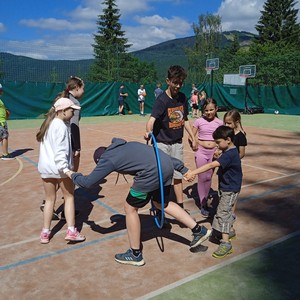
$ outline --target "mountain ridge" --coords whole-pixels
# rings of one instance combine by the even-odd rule
[[[14,81],[51,82],[55,79],[58,82],[63,82],[71,75],[75,75],[85,77],[94,59],[72,60],[44,60],[36,59],[24,56],[1,52],[0,55],[0,61],[3,75],[1,80]],[[136,51],[129,53],[144,61],[153,62],[157,70],[158,78],[165,78],[165,73],[168,67],[173,64],[179,64],[186,68],[188,64],[184,49],[193,47],[196,37],[194,35],[189,37],[179,38],[167,41]],[[222,48],[233,41],[234,34],[238,36],[241,47],[248,47],[252,42],[255,36],[254,34],[243,31],[224,31],[222,34]]]

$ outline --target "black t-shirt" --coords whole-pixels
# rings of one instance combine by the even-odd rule
[[[247,146],[247,140],[245,134],[243,132],[239,131],[236,135],[235,133],[234,140],[234,144],[236,147],[238,151],[239,152],[240,152],[239,149],[240,146]]]
[[[167,144],[171,144],[183,142],[182,141],[184,129],[184,124],[188,119],[188,102],[186,97],[184,93],[179,92],[176,99],[170,98],[164,91],[158,98],[155,102],[152,111],[151,115],[156,119],[154,124],[153,133],[155,137],[157,142],[161,142]]]

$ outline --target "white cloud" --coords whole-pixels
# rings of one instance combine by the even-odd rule
[[[29,27],[33,27],[43,29],[50,29],[56,31],[65,31],[63,30],[74,31],[92,29],[96,27],[92,23],[83,21],[73,22],[67,20],[51,18],[42,18],[37,20],[27,19],[20,20],[20,24]]]
[[[264,0],[224,0],[221,5],[217,13],[217,14],[221,16],[222,20],[222,31],[234,30],[245,31],[256,33],[255,26],[257,23],[261,14],[260,12],[263,8]]]
[[[93,49],[91,45],[94,41],[93,36],[97,31],[97,27],[96,23],[98,15],[102,13],[103,5],[101,0],[82,0],[77,2],[79,5],[72,10],[68,11],[62,11],[60,16],[56,18],[23,19],[19,22],[24,26],[37,29],[42,32],[41,39],[37,40],[19,42],[11,41],[5,45],[5,49],[9,46],[8,52],[15,53],[13,49],[20,49],[24,48],[22,55],[30,55],[30,57],[50,59],[82,59],[93,58]],[[179,5],[184,8],[184,2],[187,0],[116,0],[117,7],[120,11],[122,28],[128,41],[132,45],[130,52],[146,48],[165,41],[191,35],[191,23],[182,17],[169,15],[166,10],[163,14],[154,10],[154,2],[165,3],[171,2],[167,5]],[[215,13],[221,16],[222,20],[222,27],[223,31],[230,30],[241,30],[256,33],[255,27],[261,14],[262,7],[265,0],[222,0],[219,8]],[[0,23],[0,32],[5,30],[4,24]],[[295,8],[300,8],[300,1],[298,1]],[[55,32],[51,35],[51,31]]]

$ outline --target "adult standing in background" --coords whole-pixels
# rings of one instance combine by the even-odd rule
[[[157,87],[154,92],[155,100],[159,97],[158,96],[162,94],[163,92],[163,90],[161,88],[161,83],[157,83]]]
[[[124,85],[125,84],[121,84],[119,91],[119,96],[118,100],[119,104],[119,115],[123,115],[124,103],[125,100],[128,95],[129,94],[124,91],[125,88]]]
[[[138,99],[140,106],[140,116],[145,116],[144,111],[144,104],[146,95],[146,91],[143,85],[140,85],[140,89],[139,87],[137,94],[138,92]]]

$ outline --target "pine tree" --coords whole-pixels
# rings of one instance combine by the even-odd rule
[[[298,9],[293,8],[296,4],[295,0],[268,0],[264,3],[262,14],[259,20],[257,25],[255,27],[258,32],[257,42],[262,44],[267,42],[271,42],[275,43],[280,42],[295,44],[299,44],[300,31],[299,22],[297,25],[297,19]]]
[[[129,41],[124,37],[125,34],[119,21],[121,16],[114,0],[107,0],[102,3],[104,5],[103,14],[98,16],[97,24],[98,26],[98,30],[94,37],[95,44],[93,44],[95,61],[90,70],[90,80],[95,81],[118,81],[120,78],[121,69],[126,59],[126,51],[132,46],[126,42]]]

